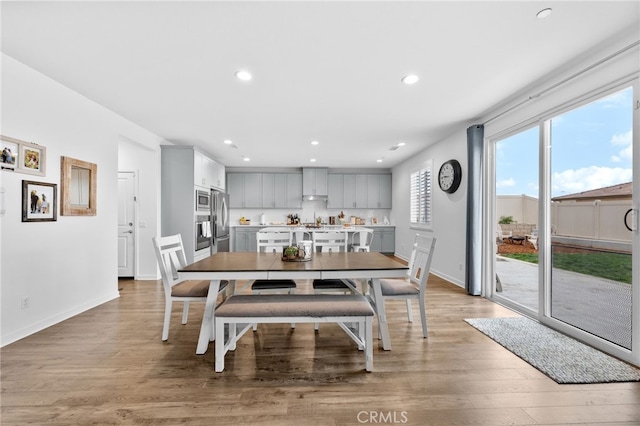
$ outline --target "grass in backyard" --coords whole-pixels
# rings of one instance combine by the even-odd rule
[[[573,253],[554,252],[552,256],[553,267],[574,272],[603,278],[619,282],[631,284],[632,280],[632,262],[631,255],[627,254],[589,251],[591,252]],[[538,255],[534,253],[516,253],[512,254],[503,254],[503,256],[519,260],[537,264],[538,262]]]

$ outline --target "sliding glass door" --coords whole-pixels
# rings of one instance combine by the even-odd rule
[[[491,216],[495,237],[493,271],[495,278],[493,286],[484,291],[490,298],[623,359],[640,364],[640,237],[638,213],[640,202],[638,131],[637,87],[630,83],[591,97],[513,131],[492,141],[489,150],[493,165],[492,183],[488,190],[494,202]]]

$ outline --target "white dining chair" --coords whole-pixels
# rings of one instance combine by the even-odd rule
[[[173,302],[183,302],[182,325],[187,323],[190,302],[206,302],[210,283],[210,280],[185,280],[180,278],[177,271],[187,265],[182,239],[180,234],[153,238],[153,243],[158,264],[161,274],[165,297],[165,310],[162,337],[163,342],[168,339]],[[220,285],[219,295],[221,292],[224,300],[226,296],[225,292],[229,283],[224,279]]]
[[[380,284],[383,300],[374,300],[374,304],[385,303],[386,299],[397,300],[406,300],[407,314],[409,323],[413,321],[412,313],[411,300],[416,299],[418,300],[422,326],[423,336],[428,337],[426,313],[426,291],[428,278],[436,240],[437,238],[416,234],[411,255],[408,264],[409,267],[406,279],[380,279]]]
[[[351,251],[358,252],[364,251],[365,252],[370,252],[370,248],[373,240],[374,231],[371,229],[363,229],[365,230],[360,230],[353,233],[353,240],[350,246]]]
[[[292,233],[289,231],[259,231],[256,233],[257,249],[258,252],[272,252],[282,255],[284,248],[292,245]],[[254,293],[271,292],[288,292],[293,294],[296,285],[295,281],[287,279],[288,280],[256,280],[251,284],[251,288]]]
[[[347,252],[348,233],[345,231],[328,231],[315,231],[312,236],[313,242],[314,252],[318,251],[324,253],[328,253]],[[337,293],[346,294],[357,293],[354,289],[357,285],[354,280],[340,279],[313,279],[312,286],[315,294],[326,294]],[[320,324],[315,322],[315,329],[318,330]]]
[[[292,231],[259,231],[256,233],[257,249],[258,252],[273,252],[282,255],[284,248],[292,244]],[[295,294],[296,282],[290,279],[280,279],[268,280],[260,279],[254,281],[251,285],[251,289],[254,294],[271,293],[284,293]],[[257,324],[253,324],[253,330],[257,331]],[[295,323],[291,323],[291,328],[295,328]]]

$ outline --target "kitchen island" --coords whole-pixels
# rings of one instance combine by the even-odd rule
[[[311,238],[311,233],[320,230],[343,230],[352,233],[367,229],[372,229],[374,233],[373,241],[371,245],[371,250],[381,252],[387,254],[394,254],[395,250],[395,227],[387,225],[353,225],[346,227],[339,225],[320,225],[320,228],[292,225],[237,225],[231,227],[232,251],[256,251],[256,233],[261,230],[272,231],[292,231],[294,234],[294,242],[303,239],[304,233],[309,233],[307,238]]]

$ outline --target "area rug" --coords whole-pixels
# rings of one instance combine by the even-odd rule
[[[465,321],[560,384],[575,384],[621,382],[640,381],[640,369],[621,361],[602,352],[528,318],[520,317],[509,317],[507,318],[487,318],[465,319]]]

